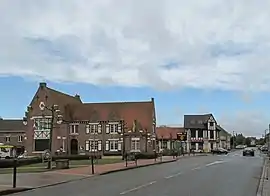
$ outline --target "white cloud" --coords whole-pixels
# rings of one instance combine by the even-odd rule
[[[253,110],[248,110],[244,111],[239,111],[234,113],[228,114],[224,114],[217,119],[221,126],[223,127],[231,133],[235,132],[236,133],[242,133],[246,136],[249,136],[262,137],[262,136],[267,128],[268,130],[269,118],[269,117],[262,112],[258,110],[257,111]]]
[[[74,1],[68,0],[57,1],[53,0],[26,0],[21,3],[16,3],[6,0],[2,0],[0,4],[0,25],[1,29],[0,36],[0,75],[14,75],[26,77],[40,77],[55,81],[83,82],[102,85],[107,84],[115,84],[129,86],[149,86],[161,89],[188,87],[211,89],[215,88],[232,90],[255,91],[269,90],[270,85],[270,57],[268,53],[270,46],[270,28],[268,24],[270,20],[270,0],[257,1],[253,0],[206,0],[202,1],[194,0],[189,1],[177,0],[101,0],[97,1],[81,0]]]

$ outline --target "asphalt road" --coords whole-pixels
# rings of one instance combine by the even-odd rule
[[[50,187],[43,188],[21,193],[13,194],[23,196],[45,196],[49,195],[78,196],[129,196],[205,196],[255,196],[260,176],[263,160],[258,154],[254,157],[242,157],[240,152],[234,152],[226,156],[210,156],[194,157],[180,160],[176,162],[137,169],[121,172],[114,173],[102,176],[98,176],[87,179],[72,182]]]

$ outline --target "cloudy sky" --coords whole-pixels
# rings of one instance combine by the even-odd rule
[[[70,93],[80,93],[85,101],[148,100],[155,96],[159,124],[181,124],[183,114],[201,113],[209,112],[213,113],[220,124],[230,131],[242,132],[247,135],[260,136],[268,126],[269,112],[270,107],[268,101],[270,86],[270,25],[269,0],[206,0],[202,1],[194,0],[187,1],[179,0],[75,0],[27,0],[15,2],[8,0],[1,0],[0,5],[0,93],[0,115],[7,118],[17,118],[22,116],[26,107],[37,87],[39,81],[47,81],[51,87]]]

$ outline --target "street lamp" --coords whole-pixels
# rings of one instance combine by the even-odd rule
[[[50,116],[51,116],[50,120],[49,133],[49,147],[48,151],[49,155],[48,160],[48,169],[52,169],[52,149],[53,131],[55,123],[60,125],[63,121],[63,117],[64,116],[60,115],[60,111],[58,105],[54,104],[51,106],[50,107],[46,106],[44,102],[41,102],[39,105],[40,110],[42,111],[46,110],[46,111],[50,112]],[[23,124],[26,126],[28,123],[29,114],[33,108],[30,106],[27,107],[27,112],[25,112],[25,116],[23,119]],[[47,127],[38,127],[41,129],[45,129]],[[36,128],[37,126],[35,122],[34,123],[34,127]]]

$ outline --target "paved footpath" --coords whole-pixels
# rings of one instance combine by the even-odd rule
[[[136,165],[135,161],[128,161],[127,168],[125,162],[116,163],[112,164],[97,165],[94,167],[95,173],[96,175],[105,174],[109,172],[118,171],[139,167],[145,166],[148,165],[152,165],[164,162],[169,162],[175,160],[176,160],[176,158],[169,156],[163,156],[162,159],[158,158],[156,160],[152,159],[138,160]],[[74,175],[87,176],[91,176],[91,165],[86,167],[75,168],[60,170],[48,172],[45,173],[63,174]]]
[[[87,166],[89,167],[84,167],[67,169],[40,173],[17,173],[17,187],[22,188],[35,188],[53,185],[86,178],[93,176],[95,176],[91,174],[91,166]],[[173,157],[169,156],[164,157],[155,159],[139,160],[137,162],[137,167],[134,161],[129,161],[127,168],[125,162],[111,164],[99,165],[95,165],[95,175],[99,175],[104,174],[115,171],[124,170],[151,165],[169,162],[177,160]],[[12,174],[0,174],[0,195],[2,190],[12,189]]]

